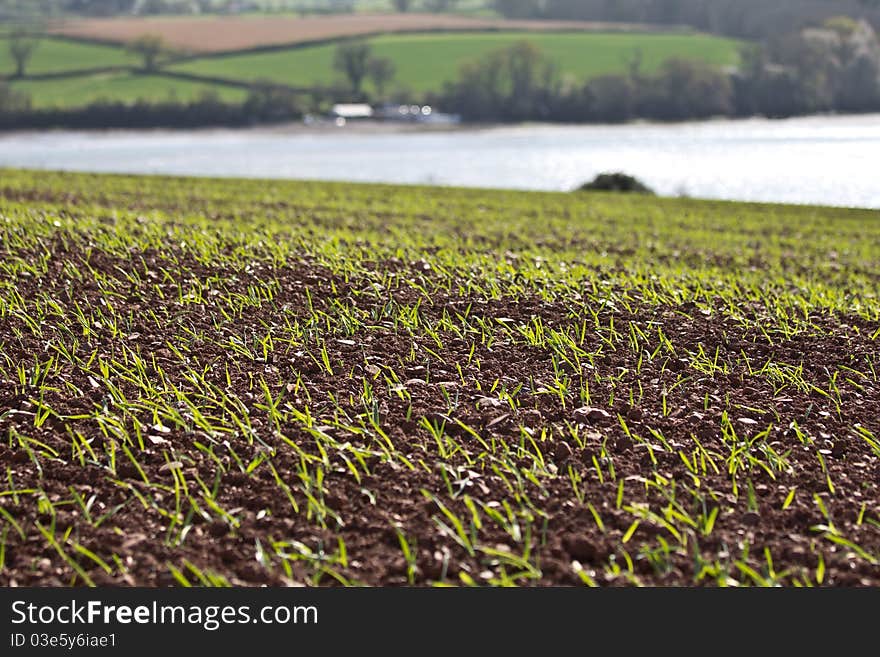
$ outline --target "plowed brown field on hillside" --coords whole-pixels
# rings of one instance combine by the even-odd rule
[[[499,30],[548,31],[586,31],[646,29],[635,25],[561,21],[533,21],[471,18],[453,15],[415,14],[352,14],[348,15],[305,17],[255,17],[94,19],[73,21],[54,27],[51,32],[65,36],[121,43],[129,42],[145,34],[160,35],[172,48],[199,53],[211,53],[315,42],[373,34],[436,31],[476,31]]]

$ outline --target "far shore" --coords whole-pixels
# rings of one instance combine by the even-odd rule
[[[146,128],[68,128],[34,129],[30,128],[0,131],[0,139],[25,136],[44,136],[61,133],[102,134],[136,133],[171,134],[201,134],[210,133],[302,135],[379,135],[483,132],[492,130],[532,128],[585,129],[612,129],[624,127],[642,127],[648,129],[655,127],[695,127],[722,124],[743,124],[751,122],[783,123],[788,121],[833,120],[844,121],[848,119],[861,121],[868,117],[876,117],[880,122],[880,114],[830,113],[820,113],[780,118],[772,118],[763,116],[731,117],[722,116],[701,120],[663,122],[648,120],[635,120],[626,122],[604,123],[525,122],[519,123],[490,122],[432,123],[411,123],[370,119],[349,120],[342,126],[337,125],[331,120],[320,120],[308,124],[301,120],[272,124],[265,123],[248,126],[211,126],[178,128],[168,127]]]

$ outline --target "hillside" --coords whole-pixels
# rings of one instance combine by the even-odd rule
[[[36,108],[75,108],[101,100],[128,102],[145,101],[191,100],[208,91],[226,100],[241,100],[251,84],[265,81],[298,88],[333,85],[341,79],[332,62],[339,42],[345,40],[345,22],[330,16],[325,24],[333,26],[331,42],[265,48],[272,37],[252,33],[244,51],[210,52],[184,56],[178,51],[165,56],[166,64],[147,75],[138,70],[141,61],[121,44],[99,43],[69,36],[50,36],[39,39],[23,79],[8,81],[13,90],[27,94]],[[534,22],[503,22],[507,26],[524,25],[529,29],[475,29],[479,22],[446,16],[454,25],[463,20],[474,29],[387,35],[367,38],[376,56],[390,59],[396,71],[390,89],[406,89],[411,95],[440,90],[444,83],[455,78],[461,65],[524,39],[534,42],[571,80],[584,81],[603,74],[625,72],[630,62],[640,54],[645,72],[654,72],[665,60],[675,57],[705,62],[716,67],[735,65],[739,60],[740,41],[696,33],[631,32],[618,25],[615,32],[597,32],[598,24],[582,31],[558,31],[559,24]],[[182,32],[173,37],[191,51],[198,38],[213,39],[219,51],[233,44],[210,32],[187,34],[190,25],[209,26],[218,22],[237,27],[229,34],[246,35],[241,26],[268,26],[259,18],[211,19],[165,19],[105,20],[93,24],[126,26],[132,35],[162,31],[165,25],[181,26]],[[5,38],[0,38],[0,76],[10,76],[15,70]],[[283,39],[303,38],[308,29],[300,27],[297,33],[282,30]],[[372,30],[370,22],[358,17],[358,29]],[[180,80],[164,73],[183,73],[193,79]],[[415,29],[424,22],[410,22],[407,29]],[[434,20],[428,15],[419,15],[417,21]],[[322,19],[302,19],[309,25]],[[263,44],[253,53],[253,43]]]
[[[643,31],[650,29],[644,26],[595,22],[488,19],[446,14],[413,13],[409,14],[346,14],[323,16],[271,16],[118,18],[67,21],[51,29],[51,33],[70,37],[117,43],[127,43],[145,34],[159,35],[172,47],[189,53],[214,53],[297,45],[361,36],[394,33],[444,31],[478,31],[515,30],[538,32],[565,30],[602,31],[610,30]]]

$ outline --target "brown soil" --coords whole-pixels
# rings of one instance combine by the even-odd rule
[[[174,269],[185,280],[224,274],[229,289],[243,291],[267,275],[282,283],[278,298],[227,326],[201,304],[178,306],[172,285],[163,300],[157,294],[161,281],[132,284],[119,302],[131,309],[134,324],[126,337],[95,335],[80,340],[80,349],[108,362],[124,357],[124,348],[151,354],[171,384],[188,391],[187,369],[208,370],[210,382],[249,401],[257,437],[279,452],[272,462],[291,484],[301,461],[260,418],[261,396],[251,391],[251,377],[262,375],[295,408],[308,402],[319,426],[337,402],[353,417],[364,410],[352,402],[362,393],[361,378],[385,363],[399,371],[412,398],[413,412],[383,385],[375,385],[381,426],[415,468],[375,457],[366,463],[370,473],[356,482],[341,454],[330,453],[323,500],[340,516],[343,527],[323,529],[292,510],[267,466],[247,474],[235,467],[235,458],[250,463],[264,447],[239,441],[232,450],[215,443],[212,458],[193,446],[208,439],[200,431],[157,433],[140,458],[150,481],[172,485],[172,468],[181,468],[188,481],[220,482],[219,502],[242,520],[238,528],[194,516],[192,531],[180,547],[166,544],[167,517],[143,508],[134,495],[147,489],[135,466],[81,466],[71,457],[70,430],[104,442],[91,419],[72,419],[113,403],[79,371],[49,374],[44,402],[66,418],[33,428],[33,395],[13,394],[7,382],[0,392],[0,469],[18,489],[41,488],[52,501],[95,496],[104,512],[118,510],[96,530],[73,505],[63,506],[54,520],[60,534],[69,527],[80,544],[109,561],[114,553],[127,565],[127,574],[110,576],[89,562],[80,561],[96,582],[148,586],[174,583],[165,564],[187,561],[241,586],[308,581],[315,573],[303,562],[291,562],[291,573],[258,564],[256,548],[282,539],[333,552],[341,535],[348,549],[349,565],[333,568],[349,581],[389,585],[406,584],[408,571],[394,526],[409,538],[416,554],[415,583],[458,582],[462,572],[479,582],[487,573],[485,557],[472,555],[437,527],[444,515],[420,490],[434,491],[462,519],[470,516],[461,494],[450,500],[446,483],[480,501],[507,501],[524,494],[537,514],[528,527],[542,585],[579,584],[571,562],[578,561],[601,584],[628,584],[628,580],[607,573],[608,563],[623,564],[622,537],[633,524],[633,513],[616,507],[617,485],[609,480],[604,448],[625,488],[627,506],[643,503],[659,510],[665,501],[650,483],[658,477],[683,482],[678,500],[690,514],[698,511],[686,488],[701,490],[707,504],[722,508],[710,536],[693,535],[688,553],[673,551],[663,559],[653,559],[650,552],[675,541],[661,523],[643,520],[626,544],[641,584],[688,585],[700,582],[697,564],[739,560],[767,576],[765,548],[772,554],[774,573],[815,573],[822,554],[825,585],[880,585],[880,569],[845,546],[826,541],[816,527],[827,523],[815,499],[821,499],[839,533],[873,555],[880,555],[879,528],[858,520],[864,506],[877,519],[880,458],[849,429],[857,422],[879,434],[880,383],[843,384],[841,411],[825,395],[791,390],[777,392],[765,379],[740,370],[709,376],[693,371],[691,381],[668,395],[670,414],[663,416],[661,397],[689,364],[665,357],[644,363],[640,376],[645,396],[633,404],[623,399],[608,407],[584,409],[578,399],[536,393],[554,377],[547,351],[519,344],[476,347],[480,373],[468,372],[469,345],[451,338],[440,347],[428,338],[381,327],[327,343],[335,377],[295,350],[278,349],[269,362],[232,355],[210,340],[190,339],[187,365],[166,348],[166,340],[182,327],[198,333],[261,334],[281,317],[305,319],[309,302],[332,313],[331,301],[341,298],[372,312],[382,308],[351,293],[365,282],[339,280],[309,261],[279,269],[220,272],[195,261],[182,249],[117,256],[71,251],[59,243],[56,260],[82,261],[117,280],[134,261],[145,270]],[[609,308],[601,312],[602,323],[659,325],[674,344],[701,344],[722,358],[744,354],[755,364],[772,360],[803,365],[805,379],[822,386],[831,367],[861,363],[877,351],[871,327],[854,318],[815,317],[816,332],[773,343],[716,313],[710,317],[686,307],[643,307],[630,312]],[[552,443],[541,445],[545,458],[564,476],[518,485],[484,465],[474,466],[461,454],[448,458],[443,479],[432,438],[416,423],[419,417],[445,422],[460,441],[476,448],[467,432],[452,425],[460,419],[484,438],[519,445],[525,430],[539,441],[544,428],[554,429]],[[682,455],[692,459],[697,439],[712,454],[728,453],[720,427],[725,410],[742,440],[770,426],[769,444],[787,461],[787,468],[770,473],[758,467],[739,475],[740,496],[731,496],[732,479],[721,458],[717,469],[692,477]],[[0,571],[0,585],[65,585],[73,573],[41,536],[30,533],[25,541],[9,530],[5,570]],[[527,322],[539,316],[548,329],[570,321],[578,309],[530,297],[489,302],[435,294],[423,307],[429,317],[472,306],[472,316]],[[23,298],[49,293],[86,308],[103,302],[92,285],[69,280],[58,270],[53,277],[17,280]],[[0,319],[0,343],[4,357],[18,363],[46,357],[46,341],[12,329],[9,320]],[[32,496],[2,497],[0,503],[22,526],[51,522]],[[636,379],[634,355],[610,351],[594,363],[602,373],[621,372],[620,390]],[[13,429],[58,450],[59,458],[35,461],[5,438]],[[485,392],[497,378],[509,389],[523,385],[531,405],[514,411]],[[484,517],[480,543],[516,552],[521,549],[509,532]],[[622,429],[619,414],[634,434],[650,437],[649,427],[662,432],[675,451],[632,441]],[[568,470],[577,474],[605,528],[600,532],[592,512],[574,496]],[[398,302],[414,303],[420,293],[398,280],[389,292]],[[307,453],[317,453],[313,437],[293,427],[288,435]],[[585,445],[563,437],[566,423],[580,427]],[[795,421],[817,444],[805,447],[792,428]],[[325,427],[338,441],[366,440]],[[67,382],[87,392],[79,399],[64,392]],[[308,500],[294,487],[294,497],[303,509]],[[589,372],[571,372],[573,387]],[[290,384],[299,376],[305,387],[294,393]],[[608,390],[592,388],[596,399],[607,399]],[[783,504],[793,487],[798,491],[787,510]],[[469,385],[463,385],[455,366],[462,365]],[[147,308],[163,321],[160,327],[146,315]],[[731,576],[750,581],[731,566]],[[122,392],[135,393],[120,378]]]
[[[411,14],[358,14],[351,15],[303,17],[223,17],[201,18],[127,18],[74,20],[52,28],[53,33],[71,37],[126,43],[146,34],[159,35],[173,48],[186,52],[211,53],[296,44],[375,34],[435,31],[462,31],[509,30],[536,31],[586,31],[647,29],[638,25],[564,21],[535,21],[471,18],[453,15]]]

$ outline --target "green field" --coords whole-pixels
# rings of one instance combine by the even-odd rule
[[[0,181],[0,585],[248,586],[317,585],[879,586],[880,578],[880,310],[880,212],[575,193],[540,193],[298,182],[121,177],[3,170]]]
[[[215,92],[223,99],[233,102],[242,101],[247,94],[246,90],[211,84],[172,79],[165,77],[124,73],[120,74],[106,74],[41,81],[17,81],[10,83],[13,89],[29,95],[35,108],[58,108],[85,106],[99,100],[105,100],[131,103],[141,99],[153,102],[172,100],[181,101],[195,100],[205,92]]]
[[[582,80],[604,74],[625,71],[628,62],[636,52],[641,51],[646,72],[653,72],[667,59],[677,57],[701,60],[719,66],[737,64],[740,41],[700,34],[553,33],[549,34],[509,33],[393,35],[371,39],[376,55],[391,58],[397,69],[396,82],[418,92],[440,89],[445,81],[454,79],[463,63],[524,39],[534,43],[559,64],[563,72]],[[181,64],[175,69],[195,74],[244,80],[268,79],[281,83],[302,86],[331,83],[340,76],[333,68],[335,46],[327,45],[266,53],[201,59]]]
[[[654,71],[665,59],[676,57],[697,59],[721,66],[736,63],[740,42],[708,35],[656,34],[585,34],[459,33],[452,34],[391,35],[371,40],[377,55],[390,58],[395,64],[398,73],[392,87],[401,86],[417,93],[440,89],[444,81],[455,79],[461,64],[525,38],[535,43],[560,66],[564,74],[583,80],[605,73],[624,71],[635,53],[641,51],[646,72]],[[40,81],[28,80],[12,82],[13,87],[30,95],[35,107],[67,107],[82,106],[99,99],[130,102],[140,99],[159,101],[174,98],[181,100],[193,99],[206,90],[214,90],[225,100],[240,100],[246,92],[234,88],[125,73],[118,73]],[[340,78],[332,65],[335,46],[327,45],[257,54],[195,59],[170,68],[182,72],[247,82],[266,80],[297,86],[332,83]],[[138,63],[121,48],[79,44],[53,39],[43,39],[26,70],[30,74],[80,70],[105,66],[132,66]],[[13,65],[5,44],[0,39],[0,73],[11,74]]]
[[[26,74],[41,74],[116,66],[129,66],[137,62],[123,49],[114,47],[72,42],[58,39],[45,38],[40,40],[26,69]],[[7,39],[0,38],[0,76],[14,74],[14,62],[9,52],[9,44]]]

